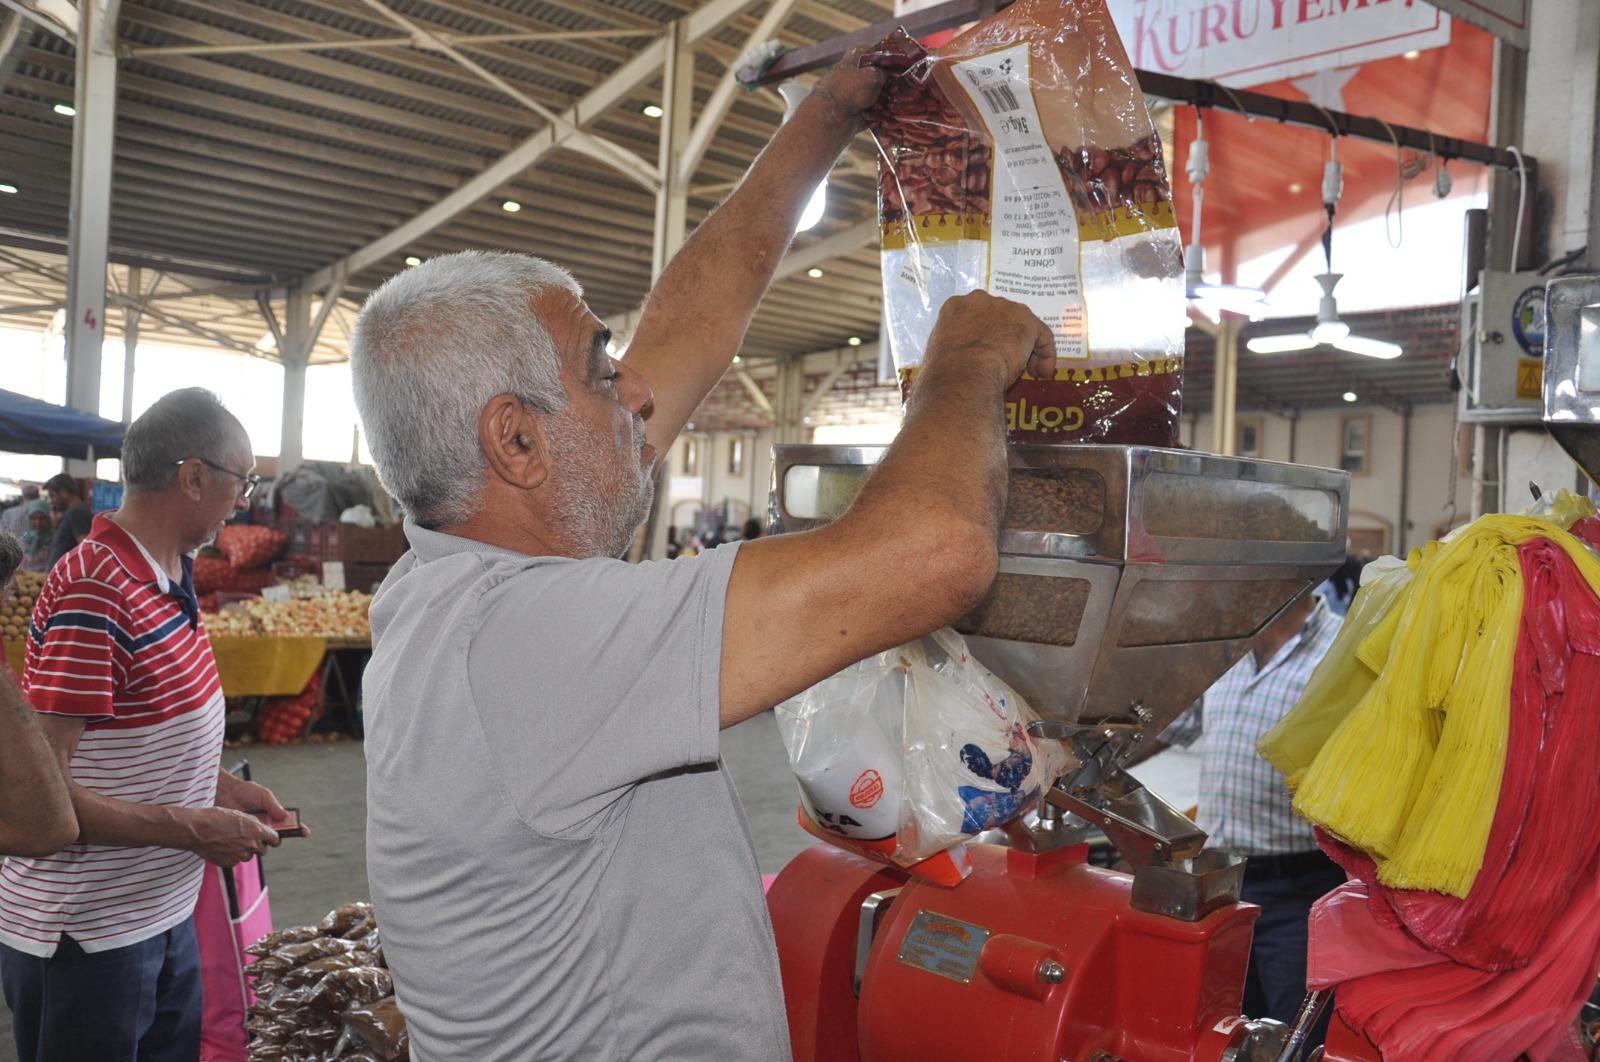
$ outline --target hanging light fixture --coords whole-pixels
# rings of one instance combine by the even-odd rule
[[[1400,345],[1387,341],[1352,335],[1350,328],[1339,316],[1334,290],[1342,276],[1331,269],[1331,245],[1336,204],[1342,192],[1342,166],[1337,160],[1335,139],[1323,175],[1322,194],[1328,221],[1322,240],[1325,257],[1325,271],[1314,278],[1322,289],[1316,321],[1309,332],[1262,336],[1249,339],[1245,345],[1252,353],[1265,354],[1295,352],[1326,345],[1355,354],[1381,359],[1393,359],[1404,351]]]
[[[1186,163],[1186,171],[1191,183],[1193,202],[1190,243],[1184,252],[1185,290],[1187,299],[1211,302],[1221,309],[1253,316],[1258,315],[1265,295],[1263,289],[1235,284],[1210,284],[1203,279],[1205,269],[1204,250],[1201,240],[1201,226],[1203,202],[1203,184],[1209,173],[1209,143],[1204,139],[1203,116],[1197,108],[1196,117],[1197,127],[1196,138],[1191,144]]]

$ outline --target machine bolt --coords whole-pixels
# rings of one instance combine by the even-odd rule
[[[1038,966],[1038,976],[1040,981],[1049,984],[1059,984],[1065,979],[1065,970],[1062,964],[1054,960],[1045,960]]]

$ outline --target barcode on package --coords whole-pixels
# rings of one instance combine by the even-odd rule
[[[990,110],[996,114],[1018,110],[1020,105],[1010,85],[1006,84],[991,86],[979,86],[979,90]]]

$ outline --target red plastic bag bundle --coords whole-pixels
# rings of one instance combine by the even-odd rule
[[[1567,552],[1548,539],[1536,538],[1518,548],[1525,595],[1512,681],[1506,762],[1483,867],[1466,898],[1386,887],[1378,883],[1373,860],[1318,831],[1324,847],[1366,890],[1365,922],[1345,898],[1329,897],[1313,916],[1310,980],[1314,988],[1338,984],[1338,1011],[1382,1048],[1386,1062],[1448,1058],[1456,1062],[1502,1062],[1524,1053],[1536,1060],[1581,1057],[1570,1037],[1571,1020],[1590,993],[1600,961],[1600,734],[1600,601]]]
[[[1054,379],[1021,378],[1006,395],[1009,438],[1018,443],[1096,442],[1171,445],[1177,441],[1185,323],[1181,249],[1158,137],[1104,0],[1020,0],[931,53],[900,31],[862,58],[891,75],[879,103],[864,116],[880,152],[880,218],[886,330],[904,394],[922,363],[926,342],[944,300],[979,288],[1024,303],[1053,328],[1060,364]]]

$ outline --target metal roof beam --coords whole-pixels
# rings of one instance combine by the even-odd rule
[[[148,58],[179,55],[211,55],[260,54],[301,51],[409,48],[417,45],[414,37],[375,38],[360,37],[315,41],[289,41],[181,46],[121,46],[119,56],[125,58]],[[513,43],[647,37],[654,35],[650,30],[615,29],[605,30],[543,31],[469,35],[440,33],[437,37],[453,46],[470,48],[491,43]]]
[[[360,0],[367,6],[389,21],[415,35],[419,42],[439,50],[483,81],[520,103],[553,125],[562,127],[567,147],[591,156],[616,168],[653,192],[660,186],[660,180],[655,169],[638,156],[616,144],[585,131],[568,118],[547,107],[459,50],[429,28],[389,9],[379,0]]]
[[[878,220],[875,216],[858,222],[805,247],[791,249],[775,270],[773,282],[793,275],[827,260],[845,255],[878,240],[880,231]]]
[[[458,215],[508,181],[522,174],[566,140],[565,132],[549,125],[522,143],[434,205],[369,244],[308,276],[304,282],[308,290],[322,290],[337,281],[342,281],[400,251]],[[561,115],[572,126],[582,127],[647,82],[665,63],[666,41],[657,39]],[[690,41],[694,41],[712,32],[747,7],[753,0],[712,0],[687,17]]]
[[[734,66],[729,65],[698,117],[677,161],[677,182],[686,186],[697,170],[718,128],[732,105],[736,93],[744,88],[736,78]],[[774,37],[798,0],[774,0],[760,21],[743,44],[746,51]]]

